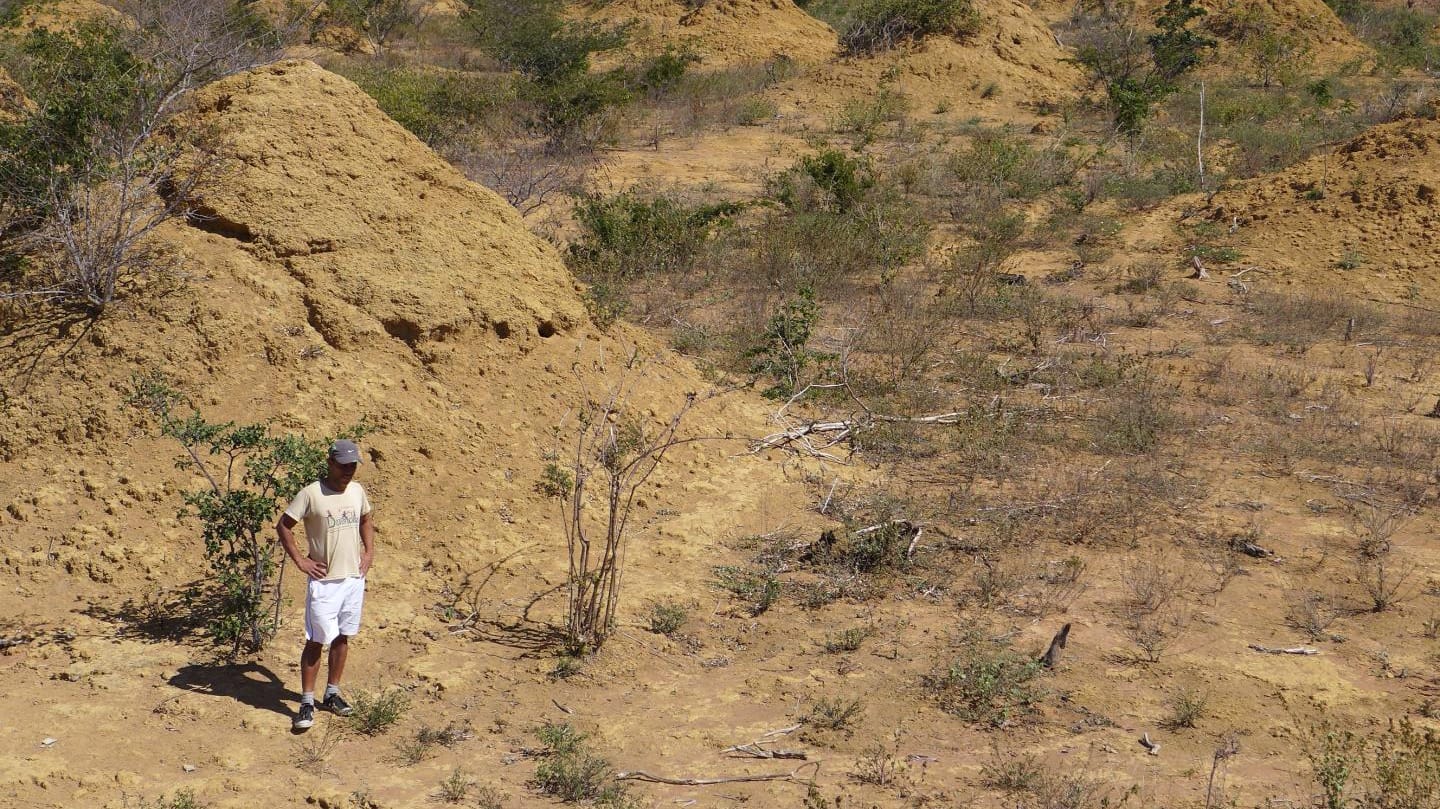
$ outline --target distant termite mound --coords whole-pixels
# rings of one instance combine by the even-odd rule
[[[1408,120],[1376,127],[1331,151],[1311,158],[1279,174],[1253,181],[1214,197],[1208,213],[1213,219],[1236,228],[1243,235],[1245,262],[1265,270],[1284,283],[1318,289],[1338,289],[1391,300],[1440,300],[1440,257],[1434,247],[1434,234],[1440,223],[1440,121]]]
[[[414,350],[434,354],[438,345],[479,329],[502,339],[544,339],[586,321],[577,290],[552,247],[527,231],[516,211],[493,192],[470,182],[408,132],[381,113],[373,100],[352,83],[307,61],[285,61],[224,80],[202,90],[195,99],[196,119],[221,131],[233,163],[224,183],[205,192],[195,226],[234,239],[240,248],[263,260],[278,261],[290,275],[303,282],[310,321],[332,347],[350,347],[372,340],[398,339]]]
[[[840,58],[778,89],[776,96],[782,105],[800,113],[833,113],[858,100],[873,97],[877,88],[890,87],[907,99],[913,112],[924,114],[937,110],[952,110],[961,115],[1063,101],[1080,96],[1082,75],[1046,23],[1030,6],[1018,0],[976,5],[980,15],[978,31],[966,36],[931,35],[920,41],[866,55]]]
[[[837,36],[829,26],[806,13],[790,0],[720,0],[699,4],[689,4],[675,0],[618,0],[600,6],[589,16],[599,22],[633,24],[629,51],[660,52],[668,47],[687,50],[699,56],[706,68],[757,62],[783,55],[799,62],[819,62],[833,57],[837,49]]]

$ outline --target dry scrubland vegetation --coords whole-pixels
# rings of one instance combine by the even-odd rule
[[[1337,64],[1261,4],[1078,4],[1054,15],[1054,29],[1091,82],[1084,96],[1025,112],[1043,123],[1025,128],[952,114],[960,101],[917,107],[896,75],[850,101],[833,121],[781,116],[768,92],[810,69],[786,57],[710,70],[682,46],[601,70],[591,60],[624,44],[626,28],[587,23],[552,0],[475,1],[458,18],[386,1],[333,4],[318,18],[217,17],[209,30],[216,57],[176,64],[128,29],[82,28],[70,35],[11,33],[3,63],[34,104],[3,122],[7,330],[54,318],[83,322],[184,276],[143,245],[148,223],[205,213],[186,206],[187,188],[225,170],[201,134],[165,128],[174,92],[259,60],[289,39],[341,44],[325,63],[372,95],[384,111],[473,178],[497,190],[561,247],[600,328],[626,320],[657,330],[719,382],[746,385],[773,402],[775,433],[753,443],[804,479],[814,499],[809,521],[743,539],[710,577],[728,612],[812,647],[794,653],[828,675],[796,701],[795,744],[837,762],[788,804],[812,809],[847,804],[1069,807],[1157,805],[1440,807],[1440,741],[1432,734],[1440,588],[1427,546],[1440,435],[1434,360],[1440,339],[1431,289],[1406,300],[1371,300],[1313,283],[1280,284],[1240,250],[1246,224],[1210,214],[1213,195],[1400,118],[1434,116],[1435,14],[1425,8],[1344,0],[1330,4],[1369,55]],[[802,138],[807,152],[764,173],[761,193],[740,199],[706,184],[617,188],[599,181],[608,153],[744,126]],[[837,29],[840,58],[872,58],[931,36],[976,38],[987,10],[956,0],[815,0],[804,8]],[[617,807],[649,805],[644,791],[621,782],[586,727],[536,721],[532,795]],[[302,757],[318,767],[350,736],[392,734],[400,761],[411,766],[472,740],[464,721],[390,730],[410,709],[402,690],[361,694],[356,722],[306,740]],[[1233,677],[1222,658],[1304,645],[1336,660],[1375,700],[1345,706]],[[671,436],[621,431],[595,439],[596,456],[550,454],[537,490],[575,508],[577,479],[611,478],[660,454]],[[723,677],[741,640],[699,606],[705,597],[650,601],[645,620],[667,654],[695,654]],[[1092,766],[1065,752],[1131,743],[1142,732],[1177,757],[1169,792],[1109,759]],[[614,615],[605,601],[555,646],[554,680],[582,682]],[[914,725],[978,740],[963,776],[933,777],[906,735]],[[435,801],[476,806],[519,805],[462,764],[432,790]],[[1069,621],[1078,627],[1058,659],[1042,660],[1043,640]],[[215,637],[261,645],[253,596],[246,624]],[[1362,270],[1368,257],[1356,251],[1326,269]],[[200,447],[213,436],[192,423],[180,443]],[[192,792],[145,805],[204,806]],[[849,674],[868,670],[892,681],[883,689]],[[460,597],[441,616],[464,625]],[[1125,698],[1105,694],[1106,680],[1125,683]]]

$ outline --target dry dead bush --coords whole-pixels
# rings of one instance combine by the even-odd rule
[[[1279,344],[1302,351],[1324,339],[1338,339],[1347,334],[1355,338],[1379,328],[1385,321],[1384,314],[1377,308],[1354,297],[1331,291],[1293,294],[1258,292],[1249,297],[1248,308],[1255,320],[1256,336],[1261,342]]]
[[[1358,581],[1366,597],[1366,608],[1375,613],[1385,612],[1413,595],[1412,579],[1417,569],[1413,563],[1398,559],[1394,553],[1387,553],[1375,558],[1357,558],[1356,563]]]
[[[1189,612],[1184,606],[1176,604],[1168,606],[1153,613],[1133,617],[1124,627],[1126,635],[1134,645],[1136,650],[1135,661],[1145,663],[1159,663],[1162,657],[1187,630],[1190,622]]]
[[[1383,501],[1371,496],[1349,499],[1345,507],[1351,523],[1351,529],[1356,539],[1356,553],[1363,559],[1376,559],[1390,552],[1392,548],[1391,540],[1394,534],[1414,516],[1414,509],[1408,504]]]
[[[1188,580],[1188,574],[1176,558],[1156,554],[1130,560],[1121,571],[1121,582],[1127,595],[1124,605],[1125,615],[1133,620],[1153,615],[1183,596]]]
[[[1332,596],[1311,590],[1295,590],[1287,594],[1287,605],[1286,621],[1287,625],[1304,633],[1311,642],[1327,639],[1332,636],[1329,629],[1341,612],[1341,608]]]
[[[468,178],[498,192],[523,215],[527,215],[567,195],[578,193],[585,179],[599,163],[594,154],[584,153],[557,156],[547,153],[544,142],[527,138],[518,130],[509,132],[491,142],[481,144],[459,143],[447,149],[447,158],[464,172]]]

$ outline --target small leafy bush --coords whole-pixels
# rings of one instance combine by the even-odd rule
[[[688,619],[688,612],[684,605],[674,602],[656,602],[651,605],[648,618],[650,631],[661,635],[670,636],[678,632]]]
[[[750,361],[750,373],[774,378],[774,384],[762,391],[762,395],[774,399],[786,399],[797,391],[804,372],[817,359],[817,355],[806,347],[819,317],[819,308],[812,289],[802,288],[796,298],[784,304],[771,317],[757,343],[744,354]]]
[[[534,784],[543,792],[567,803],[588,801],[598,806],[629,807],[634,805],[624,786],[613,782],[610,761],[589,751],[585,736],[567,723],[548,723],[537,730],[537,736],[545,747],[542,762],[537,766]]]
[[[207,631],[217,643],[229,645],[232,657],[245,648],[258,652],[274,633],[274,617],[267,603],[277,565],[272,526],[283,501],[324,474],[326,451],[333,438],[309,439],[299,436],[272,436],[267,425],[206,422],[190,400],[172,386],[162,372],[135,376],[125,402],[159,421],[160,434],[176,441],[186,450],[178,463],[201,473],[210,486],[183,494],[184,514],[199,519],[205,557],[213,573],[206,586],[212,589],[192,592],[187,599],[207,620]],[[359,438],[367,431],[362,423],[343,433],[342,437]]]
[[[962,39],[973,35],[979,31],[981,19],[971,0],[864,0],[856,11],[849,25],[840,37],[841,47],[847,55],[866,55],[896,47],[906,42],[921,39],[929,35],[947,35]]]
[[[379,735],[397,723],[409,708],[409,694],[398,686],[373,693],[366,691],[357,691],[353,700],[354,711],[347,719],[356,732],[369,736]]]
[[[925,677],[922,684],[934,697],[942,709],[966,721],[998,727],[1031,712],[1043,696],[1043,691],[1034,681],[1043,670],[1042,664],[1033,656],[1019,654],[1004,643],[987,640],[976,633],[971,633],[961,640],[959,653],[946,667]]]
[[[722,566],[715,569],[717,586],[749,602],[752,615],[761,615],[778,601],[782,591],[780,582],[774,575],[766,571],[760,571],[732,566]]]

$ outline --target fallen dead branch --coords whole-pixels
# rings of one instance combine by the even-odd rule
[[[1248,648],[1261,653],[1277,655],[1285,654],[1292,655],[1312,656],[1320,653],[1318,649],[1307,647],[1279,648],[1265,646],[1257,644],[1249,644]]]
[[[785,759],[808,760],[808,755],[805,751],[793,750],[769,750],[762,747],[758,744],[744,744],[730,747],[720,752],[725,753],[740,754],[732,757],[749,757],[761,759]]]
[[[710,778],[673,778],[655,775],[642,771],[618,771],[615,776],[615,780],[635,780],[683,786],[700,786],[742,782],[777,781],[792,781],[813,784],[820,770],[820,762],[806,762],[788,773],[729,776]],[[808,768],[814,768],[807,779],[800,777],[800,773]]]
[[[16,636],[7,638],[0,638],[0,649],[6,649],[14,646],[18,646],[29,642],[34,639],[29,636]]]
[[[775,422],[786,426],[781,430],[752,442],[749,454],[756,454],[772,449],[785,449],[839,463],[846,462],[828,450],[879,424],[909,424],[920,425],[953,424],[966,415],[963,411],[916,416],[901,416],[876,413],[851,389],[843,360],[840,383],[808,384],[789,398],[772,417]],[[858,413],[851,418],[835,420],[817,420],[797,424],[786,412],[790,407],[805,398],[812,390],[843,389],[858,408]]]

